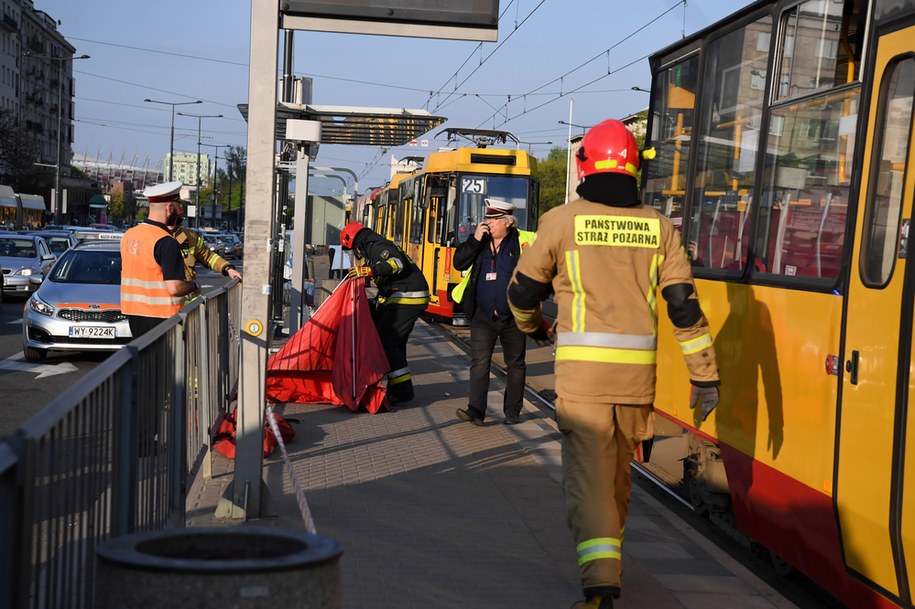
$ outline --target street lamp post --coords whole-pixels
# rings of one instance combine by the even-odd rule
[[[218,154],[219,148],[227,148],[229,145],[220,145],[201,143],[201,145],[212,147],[216,149],[214,156],[214,170],[213,193],[213,219],[215,225],[215,207],[217,200],[216,196],[217,194],[216,186],[217,182],[217,176]]]
[[[143,102],[150,103],[154,103],[171,106],[171,112],[170,144],[169,153],[169,164],[168,181],[174,181],[173,166],[174,144],[174,125],[175,107],[179,105],[184,105],[199,104],[204,103],[200,100],[184,102],[168,102],[155,100],[147,98]]]
[[[54,202],[55,224],[60,224],[61,211],[61,189],[60,185],[61,175],[61,149],[62,111],[63,73],[63,62],[91,58],[86,54],[73,57],[37,56],[28,51],[23,55],[38,59],[44,59],[58,62],[58,97],[57,120],[56,155],[55,172],[55,181]],[[72,112],[70,117],[72,121]]]
[[[196,171],[196,194],[195,227],[200,228],[200,216],[201,212],[200,201],[200,190],[201,186],[200,171],[200,164],[201,130],[202,118],[222,118],[224,115],[202,115],[178,112],[178,115],[197,118],[198,122],[197,154]]]

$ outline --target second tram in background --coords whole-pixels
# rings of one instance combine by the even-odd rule
[[[667,327],[659,329],[657,412],[687,428],[687,435],[656,439],[654,451],[688,438],[685,462],[694,503],[720,521],[732,524],[851,607],[913,607],[915,588],[915,322],[915,264],[908,263],[915,177],[915,103],[915,0],[784,0],[756,2],[722,21],[655,54],[650,61],[653,78],[648,141],[658,154],[643,167],[643,199],[682,225],[683,241],[692,258],[700,303],[712,327],[721,378],[721,403],[707,422],[695,421],[688,407],[689,381],[679,348]]]
[[[451,129],[447,131],[449,141],[462,137],[474,142],[474,147],[459,147],[430,153],[419,169],[394,175],[389,184],[359,198],[353,218],[399,245],[422,269],[429,285],[431,296],[428,312],[439,317],[452,320],[455,325],[469,324],[459,306],[451,300],[451,292],[464,276],[452,267],[453,249],[473,234],[483,215],[486,199],[491,198],[509,202],[514,205],[519,228],[534,231],[539,205],[539,185],[531,175],[537,161],[524,150],[489,148],[494,143],[517,142],[511,134],[499,131]]]

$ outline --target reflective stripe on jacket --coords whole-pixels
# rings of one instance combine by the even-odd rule
[[[218,273],[222,273],[230,263],[211,250],[210,248],[198,233],[188,228],[178,228],[174,235],[181,251],[186,269],[185,275],[187,281],[192,282],[196,280],[196,271],[195,266],[198,261],[205,266]]]
[[[472,264],[466,271],[461,281],[453,290],[451,296],[452,300],[457,303],[462,303],[466,289],[470,283],[474,268]],[[521,252],[536,239],[536,232],[517,230]]]
[[[556,344],[556,389],[558,394],[574,400],[622,404],[650,404],[654,402],[659,291],[668,299],[668,310],[674,320],[674,331],[693,381],[715,382],[719,379],[709,326],[697,303],[690,265],[681,244],[679,233],[668,219],[649,206],[615,207],[581,199],[551,210],[541,217],[536,240],[519,259],[509,292],[509,301],[518,326],[525,332],[533,332],[540,324],[540,309],[518,306],[537,285],[551,285],[558,308]],[[527,284],[517,278],[521,275],[528,279]]]
[[[152,224],[141,223],[125,232],[120,244],[122,262],[121,281],[121,309],[124,314],[158,318],[167,318],[178,312],[185,302],[185,298],[172,296],[166,291],[163,271],[155,259],[154,250],[156,242],[165,237],[172,238],[170,233]]]

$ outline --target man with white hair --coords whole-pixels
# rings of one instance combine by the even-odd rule
[[[455,411],[459,419],[481,427],[486,415],[491,361],[497,338],[501,342],[507,373],[506,387],[503,402],[504,424],[511,425],[518,423],[522,406],[526,373],[526,336],[518,328],[508,305],[506,293],[510,278],[523,248],[534,240],[534,233],[517,229],[513,203],[487,198],[483,221],[477,225],[475,232],[456,248],[452,262],[456,270],[467,271],[462,281],[452,292],[452,299],[457,303],[461,303],[466,316],[470,320],[472,357],[470,373],[470,393],[468,407]]]

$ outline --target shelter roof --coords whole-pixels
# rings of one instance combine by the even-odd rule
[[[446,118],[432,115],[427,111],[419,109],[339,106],[300,104],[280,102],[277,108],[277,137],[285,140],[286,121],[292,119],[317,121],[321,123],[321,144],[365,145],[389,147],[405,145],[445,122]],[[238,108],[246,121],[248,116],[248,104],[239,104]]]

